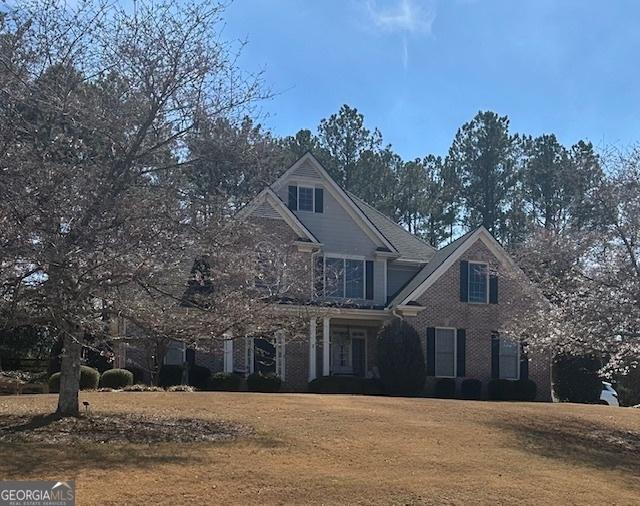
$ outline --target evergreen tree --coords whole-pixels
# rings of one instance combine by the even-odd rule
[[[380,151],[382,140],[380,132],[375,128],[372,133],[364,125],[364,116],[355,109],[345,104],[340,108],[339,112],[321,121],[318,129],[319,147],[327,151],[328,157],[327,169],[333,178],[346,190],[352,191],[356,185],[356,175],[358,162],[365,151]]]
[[[449,152],[448,160],[452,168],[460,178],[461,186],[463,224],[468,228],[483,225],[501,240],[505,235],[505,212],[509,196],[515,181],[514,167],[515,163],[515,137],[509,134],[509,121],[507,116],[499,116],[493,112],[480,112],[469,122],[464,124],[457,132]]]

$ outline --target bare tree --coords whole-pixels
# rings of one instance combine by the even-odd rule
[[[133,320],[149,332],[181,338],[221,336],[228,327],[254,333],[260,329],[249,329],[269,307],[270,299],[254,289],[255,257],[248,252],[253,229],[230,226],[228,215],[201,225],[191,222],[182,182],[193,161],[185,145],[185,137],[196,128],[199,119],[246,113],[254,101],[264,96],[261,77],[241,73],[236,66],[234,48],[220,39],[219,27],[224,5],[210,2],[137,1],[129,8],[97,0],[78,3],[74,8],[56,0],[24,0],[0,17],[0,242],[0,326],[8,327],[22,321],[49,324],[64,342],[58,414],[77,415],[80,359],[85,335],[106,336],[105,316],[119,314]],[[185,303],[185,285],[195,258],[212,258],[209,268],[213,290]]]

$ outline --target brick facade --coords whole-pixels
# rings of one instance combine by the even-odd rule
[[[477,240],[448,271],[443,274],[416,302],[427,308],[416,316],[407,319],[418,332],[421,337],[423,350],[426,350],[426,328],[431,327],[452,327],[466,330],[466,377],[481,380],[486,394],[486,387],[491,378],[491,337],[493,332],[500,331],[508,318],[518,314],[519,309],[525,310],[526,298],[522,283],[526,282],[504,269],[495,257],[482,241]],[[491,272],[497,272],[499,281],[498,304],[477,304],[460,301],[460,260],[488,262]],[[547,401],[551,398],[550,359],[547,354],[532,354],[529,358],[529,378],[536,382],[538,392],[536,400]],[[432,389],[435,378],[427,378],[427,390]]]

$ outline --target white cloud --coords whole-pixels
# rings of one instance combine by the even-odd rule
[[[367,0],[367,10],[375,26],[383,30],[391,32],[414,33],[430,34],[432,26],[436,16],[435,1],[426,0],[422,0],[418,3],[414,0],[400,0],[387,7],[385,6],[380,6],[376,0]]]
[[[366,0],[367,11],[370,21],[374,28],[383,32],[402,35],[402,45],[401,60],[403,67],[407,70],[409,63],[409,35],[430,35],[436,16],[435,0],[394,0],[383,5],[376,0]]]

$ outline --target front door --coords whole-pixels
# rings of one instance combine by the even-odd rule
[[[334,327],[331,333],[331,374],[344,374],[361,376],[365,376],[366,370],[366,330],[362,329],[346,327]]]

